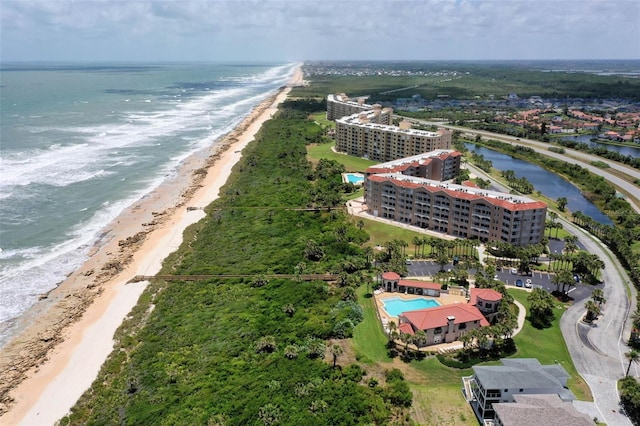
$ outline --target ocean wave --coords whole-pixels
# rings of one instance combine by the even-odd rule
[[[91,248],[100,242],[106,226],[134,202],[146,196],[174,175],[181,162],[192,154],[207,149],[221,136],[230,131],[259,103],[289,78],[294,66],[273,67],[255,77],[250,77],[228,87],[209,85],[209,91],[193,92],[182,98],[155,99],[150,103],[116,101],[122,110],[109,106],[111,113],[101,118],[107,122],[88,125],[92,119],[85,110],[75,126],[35,126],[31,122],[30,129],[43,132],[37,135],[44,143],[51,134],[49,144],[18,152],[4,153],[0,159],[0,167],[3,171],[0,183],[0,197],[5,205],[37,205],[36,200],[40,203],[58,203],[49,210],[65,217],[73,213],[78,223],[56,231],[55,243],[30,241],[32,247],[4,247],[0,255],[0,323],[11,321],[38,300],[39,295],[52,289],[85,261]],[[45,223],[47,217],[35,207],[33,213],[17,219],[27,228],[32,220]],[[92,199],[79,199],[75,187],[60,189],[78,183]],[[14,215],[15,209],[0,208],[0,222]],[[75,203],[69,204],[64,197],[75,197]],[[57,185],[56,192],[46,190]],[[18,235],[12,241],[20,243]]]

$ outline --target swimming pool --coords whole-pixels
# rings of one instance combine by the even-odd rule
[[[358,173],[345,173],[344,176],[346,180],[346,182],[351,183],[355,185],[360,185],[362,184],[364,180],[364,176],[362,174]]]
[[[436,307],[441,306],[438,302],[432,299],[421,298],[417,298],[406,300],[399,298],[384,299],[383,301],[384,310],[391,316],[396,317],[403,312]]]

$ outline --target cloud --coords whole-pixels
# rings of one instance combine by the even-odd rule
[[[640,2],[633,0],[376,0],[219,0],[144,0],[122,1],[100,0],[0,0],[2,7],[0,18],[3,60],[30,59],[175,59],[274,59],[443,59],[574,58],[640,58]],[[144,45],[144,50],[133,48]]]

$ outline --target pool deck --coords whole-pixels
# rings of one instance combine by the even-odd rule
[[[441,293],[439,297],[407,294],[398,292],[389,292],[376,290],[373,295],[379,318],[382,323],[385,333],[389,332],[389,323],[393,322],[398,325],[398,318],[388,315],[384,308],[384,300],[392,298],[400,298],[405,300],[409,300],[417,298],[433,299],[444,305],[459,303],[467,303],[467,299],[463,296]],[[436,352],[441,353],[454,352],[464,347],[460,341],[453,341],[455,342],[437,344],[419,348],[421,352]],[[526,310],[519,302],[515,302],[519,309],[518,320],[518,326],[512,335],[515,336],[523,327],[526,315]],[[405,344],[400,341],[396,341],[397,345],[401,346]],[[410,344],[409,348],[415,349],[414,345]]]
[[[376,294],[376,290],[374,297],[379,317],[382,323],[385,333],[388,333],[388,327],[390,322],[394,322],[398,326],[398,318],[388,315],[384,309],[384,300],[392,298],[400,298],[405,300],[409,300],[419,298],[433,299],[442,305],[461,303],[468,303],[464,296],[453,295],[442,293],[437,297],[414,295],[397,292],[389,292],[383,291]],[[444,343],[432,345],[417,349],[422,352],[437,353],[442,353],[455,352],[463,347],[462,342],[457,341],[449,343]],[[412,344],[408,344],[409,348],[414,350],[417,348]],[[406,345],[400,341],[395,341],[398,346]]]

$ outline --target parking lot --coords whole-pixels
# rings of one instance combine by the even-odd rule
[[[546,272],[542,272],[534,271],[530,276],[520,275],[514,270],[510,268],[503,268],[498,270],[496,274],[499,280],[503,282],[506,286],[516,287],[516,281],[521,280],[523,284],[523,290],[527,279],[531,279],[531,288],[541,288],[551,292],[555,291],[555,285],[551,283],[551,275]],[[409,277],[434,277],[440,270],[440,265],[434,261],[422,260],[413,260],[407,265]],[[604,288],[603,284],[596,286],[580,283],[576,283],[578,284],[569,291],[569,296],[577,302],[588,299],[595,288]],[[454,268],[453,264],[449,263],[443,266],[445,271]],[[476,273],[476,269],[468,269],[469,275],[472,276]]]

